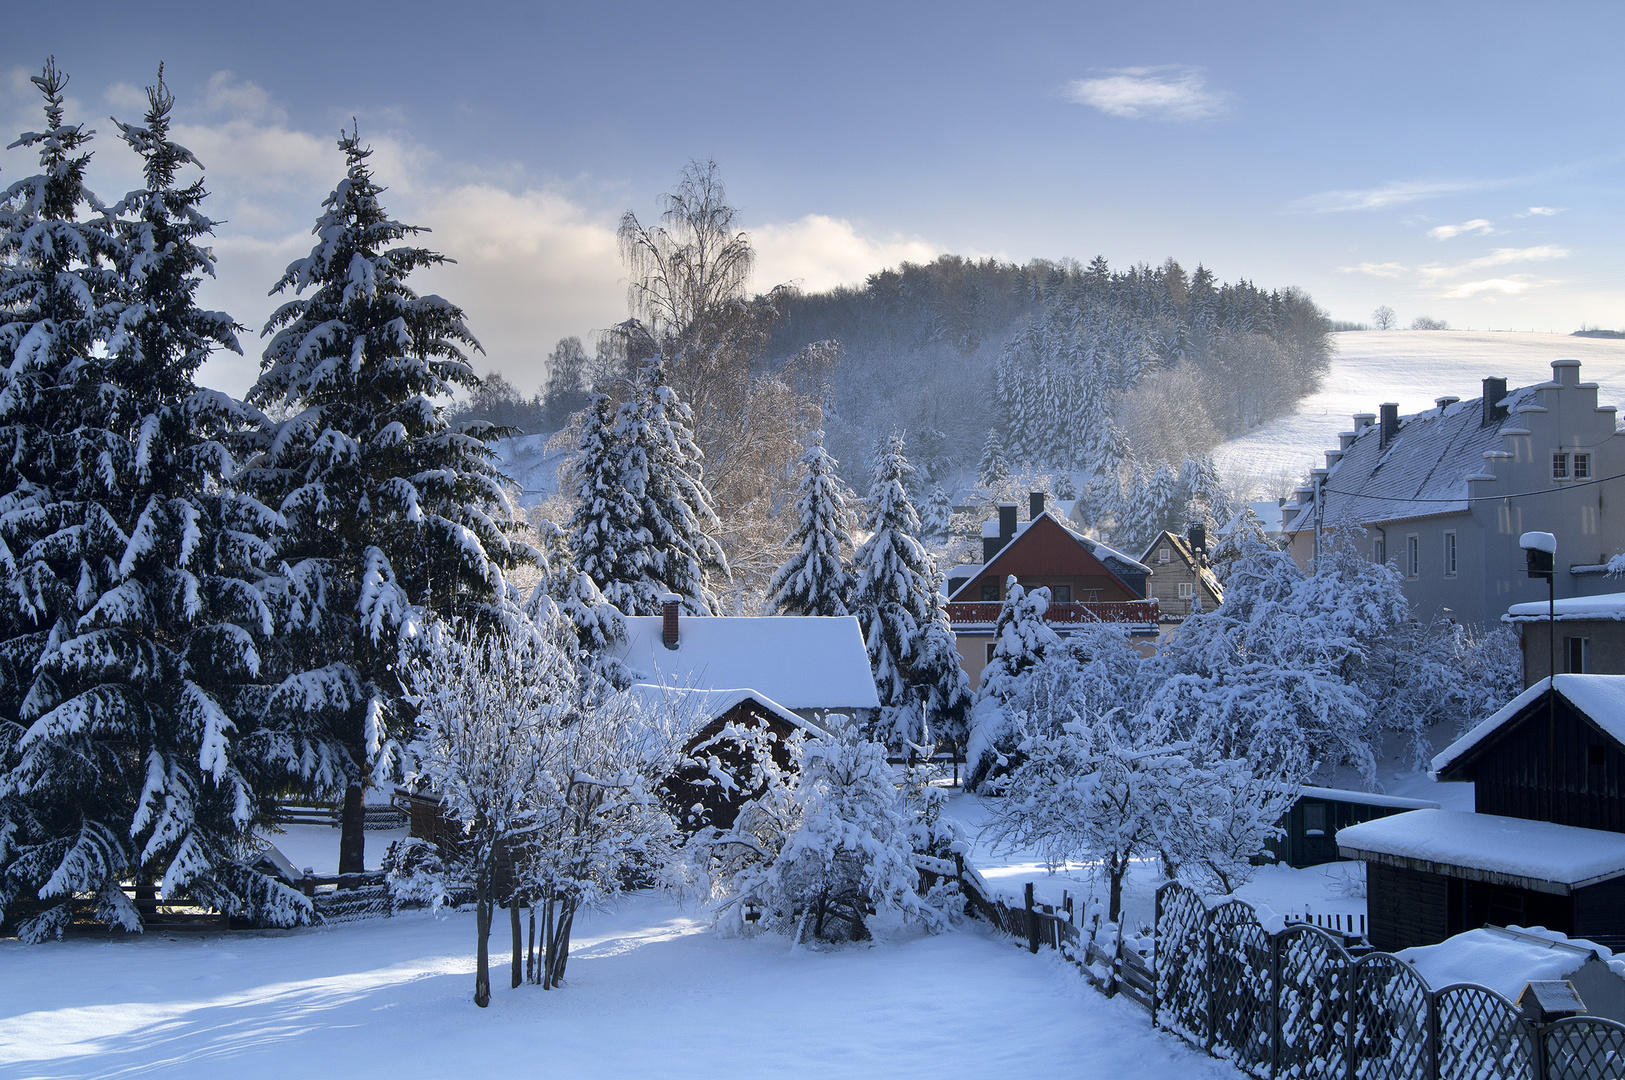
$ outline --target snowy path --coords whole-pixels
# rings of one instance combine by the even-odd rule
[[[284,934],[116,942],[76,940],[34,948],[0,941],[0,1077],[286,1077],[312,1074],[388,1078],[500,1075],[711,1077],[941,1077],[949,1074],[1035,1080],[1052,1077],[1238,1077],[1238,1073],[1150,1027],[1146,1015],[1124,999],[1106,1001],[1050,955],[1032,956],[978,929],[827,953],[789,952],[782,939],[720,940],[664,899],[641,895],[579,927],[566,990],[552,993],[528,986],[509,991],[503,969],[489,1010],[472,1006],[472,915],[438,920],[422,915]],[[500,957],[507,941],[498,934],[492,950]]]

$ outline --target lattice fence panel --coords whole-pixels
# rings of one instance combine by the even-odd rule
[[[1501,1080],[1505,1077],[1534,1077],[1536,1044],[1529,1026],[1512,1003],[1493,991],[1477,986],[1457,986],[1443,989],[1434,995],[1434,1006],[1437,1019],[1439,1074],[1440,1080]]]
[[[1339,943],[1328,933],[1312,926],[1291,926],[1277,937],[1280,986],[1277,1076],[1289,1080],[1328,1077],[1343,1077],[1346,1073],[1346,1043],[1347,977],[1353,961]]]
[[[1430,997],[1426,984],[1406,963],[1390,955],[1378,953],[1362,958],[1353,965],[1350,982],[1352,1031],[1350,1039],[1355,1078],[1366,1080],[1426,1080],[1430,1073],[1430,1050],[1428,1032]]]
[[[1208,1021],[1208,1002],[1206,970],[1207,910],[1197,894],[1175,882],[1159,890],[1155,945],[1157,990],[1157,1022],[1200,1045],[1205,1045]]]
[[[1270,937],[1260,924],[1252,905],[1235,900],[1213,909],[1208,915],[1211,950],[1209,990],[1213,1020],[1213,1053],[1230,1058],[1239,1066],[1262,1077],[1270,1072],[1274,992]]]
[[[1547,1057],[1547,1080],[1625,1080],[1625,1025],[1607,1020],[1578,1017],[1557,1021],[1548,1028],[1544,1038]]]

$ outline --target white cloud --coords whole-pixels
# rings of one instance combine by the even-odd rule
[[[1516,263],[1550,261],[1568,257],[1570,250],[1554,245],[1540,245],[1526,248],[1497,248],[1487,255],[1463,261],[1452,265],[1432,264],[1419,267],[1418,272],[1423,278],[1429,281],[1462,275],[1473,271]]]
[[[1180,122],[1216,119],[1230,113],[1234,94],[1208,88],[1204,72],[1198,68],[1175,65],[1115,69],[1104,76],[1071,82],[1064,88],[1064,95],[1073,102],[1095,108],[1110,115],[1125,118]]]
[[[1290,204],[1292,209],[1302,212],[1337,212],[1378,209],[1476,189],[1486,186],[1482,182],[1442,180],[1434,181],[1414,180],[1410,181],[1391,181],[1373,188],[1330,191],[1303,197]]]
[[[1515,215],[1520,218],[1532,216],[1553,216],[1561,212],[1561,208],[1557,208],[1540,206],[1529,207],[1526,211]]]
[[[882,240],[861,235],[849,221],[811,213],[797,221],[781,225],[771,224],[749,230],[756,253],[755,288],[764,289],[792,281],[808,291],[821,291],[840,285],[861,284],[869,274],[904,261],[929,262],[944,250],[923,240],[895,236]]]
[[[1467,299],[1483,293],[1490,292],[1506,295],[1517,295],[1537,286],[1552,283],[1548,281],[1537,281],[1525,276],[1515,276],[1489,279],[1463,283],[1445,292],[1438,294],[1441,299]]]
[[[1347,273],[1360,273],[1372,276],[1390,278],[1404,277],[1410,270],[1404,265],[1392,262],[1378,263],[1366,262],[1353,266],[1340,267],[1338,272]]]
[[[1427,236],[1436,240],[1444,240],[1453,238],[1459,235],[1477,233],[1488,235],[1494,232],[1491,221],[1484,219],[1474,219],[1460,224],[1444,225],[1428,230]]]

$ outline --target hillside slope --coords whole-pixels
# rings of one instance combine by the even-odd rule
[[[1564,358],[1581,360],[1581,380],[1600,383],[1599,403],[1625,405],[1625,340],[1581,338],[1558,334],[1457,331],[1363,331],[1332,334],[1335,349],[1329,372],[1317,392],[1301,400],[1294,410],[1245,435],[1224,442],[1214,453],[1222,475],[1234,482],[1263,484],[1271,495],[1288,494],[1292,482],[1323,463],[1322,451],[1336,447],[1338,432],[1352,429],[1351,414],[1376,411],[1382,402],[1398,402],[1401,416],[1432,407],[1436,397],[1452,395],[1465,399],[1481,397],[1483,377],[1506,377],[1510,388],[1548,380],[1551,361]]]

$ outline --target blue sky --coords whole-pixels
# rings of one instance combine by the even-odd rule
[[[819,4],[293,4],[151,4],[144,18],[120,4],[38,3],[11,17],[0,53],[0,120],[11,133],[38,125],[37,96],[25,79],[51,52],[71,75],[72,114],[100,130],[92,184],[107,199],[136,183],[133,156],[112,139],[108,113],[134,120],[159,59],[165,61],[185,139],[207,166],[222,269],[208,297],[251,327],[243,357],[212,361],[206,378],[240,392],[258,370],[258,330],[274,303],[263,295],[286,262],[307,250],[309,225],[340,172],[333,136],[353,115],[372,142],[393,213],[435,230],[430,243],[459,261],[422,282],[464,306],[494,365],[531,387],[558,336],[589,333],[623,316],[625,291],[612,230],[626,208],[648,219],[689,158],[715,158],[760,252],[758,287],[792,279],[820,288],[943,251],[1014,259],[1105,256],[1115,265],[1172,258],[1268,286],[1302,285],[1338,319],[1365,320],[1378,304],[1468,327],[1568,331],[1585,324],[1625,327],[1621,40],[1625,7],[1601,4]],[[0,154],[0,184],[25,176],[33,162],[16,150]]]

